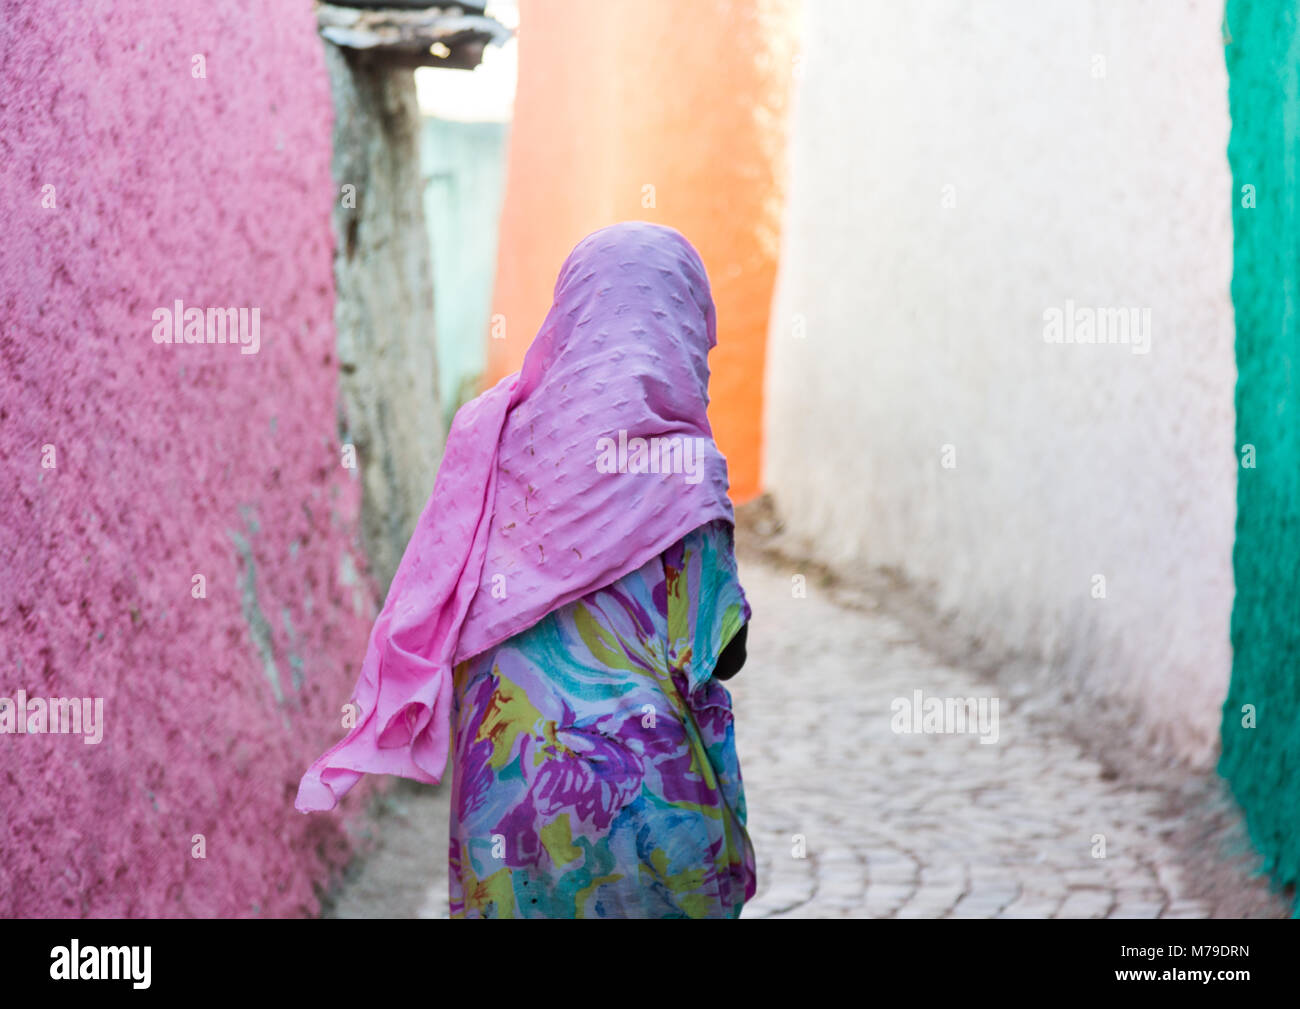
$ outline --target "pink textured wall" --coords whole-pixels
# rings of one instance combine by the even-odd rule
[[[0,0],[0,695],[103,696],[106,734],[97,746],[68,735],[0,735],[0,915],[292,915],[316,910],[312,887],[347,850],[337,817],[304,817],[291,810],[296,780],[309,761],[337,734],[337,708],[352,686],[375,602],[355,545],[359,491],[338,459],[331,257],[330,98],[309,0],[34,3]],[[153,344],[151,312],[180,298],[190,305],[260,308],[261,351]],[[207,599],[191,598],[193,574],[206,575]],[[55,446],[57,469],[41,469],[42,445]],[[206,835],[206,860],[190,856],[195,833]],[[206,55],[206,80],[192,76],[194,54]],[[55,186],[55,209],[40,206],[46,184]]]

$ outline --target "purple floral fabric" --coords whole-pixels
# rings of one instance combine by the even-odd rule
[[[618,581],[558,609],[524,632],[455,667],[452,719],[454,740],[450,861],[452,917],[735,917],[755,890],[754,854],[747,832],[743,788],[735,747],[730,693],[712,674],[719,653],[751,615],[736,573],[730,522],[719,519],[696,529],[662,554]]]

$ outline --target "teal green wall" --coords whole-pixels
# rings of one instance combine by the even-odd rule
[[[1300,220],[1297,215],[1297,160],[1300,155],[1300,0],[1228,0],[1224,29],[1232,126],[1228,154],[1233,176],[1234,265],[1232,294],[1236,315],[1236,355],[1239,375],[1236,396],[1238,460],[1246,446],[1254,446],[1255,468],[1239,465],[1237,529],[1234,556],[1236,595],[1232,617],[1233,672],[1224,710],[1220,769],[1243,807],[1251,835],[1265,857],[1267,870],[1282,884],[1294,884],[1300,874],[1300,372]],[[1254,705],[1256,728],[1243,727],[1244,705]],[[1244,206],[1243,186],[1254,186],[1254,208]]]
[[[496,122],[457,122],[425,117],[421,137],[421,161],[425,180],[424,207],[432,255],[440,401],[444,406],[448,423],[458,406],[476,394],[485,365],[501,206],[504,192],[506,147],[509,125]]]

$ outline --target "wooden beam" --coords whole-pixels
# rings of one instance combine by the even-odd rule
[[[501,45],[512,36],[512,31],[486,14],[468,12],[458,5],[430,6],[417,9],[362,9],[321,2],[315,7],[320,35],[335,45],[379,58],[392,65],[427,66],[471,70],[481,62],[487,44]]]

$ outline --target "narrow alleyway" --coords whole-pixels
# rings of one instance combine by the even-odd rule
[[[1050,716],[1051,704],[1019,704],[991,677],[947,659],[941,629],[877,591],[837,586],[809,575],[806,598],[794,598],[789,570],[741,542],[741,575],[754,610],[747,666],[731,685],[760,883],[744,917],[1286,917],[1289,907],[1250,871],[1255,860],[1220,784],[1213,776],[1174,770],[1138,778],[1118,760],[1099,759]],[[351,867],[326,914],[336,917],[446,917],[446,791],[400,783],[381,802],[374,829],[379,845]],[[891,703],[920,689],[926,697],[999,697],[998,741],[983,745],[976,734],[897,734],[891,728]]]

